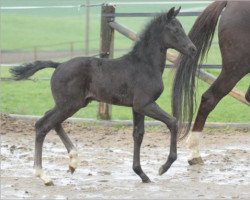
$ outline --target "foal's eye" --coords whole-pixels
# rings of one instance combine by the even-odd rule
[[[179,34],[178,33],[180,32],[179,29],[175,29],[175,33]]]
[[[168,30],[172,30],[167,26],[165,26],[165,30],[170,31]]]

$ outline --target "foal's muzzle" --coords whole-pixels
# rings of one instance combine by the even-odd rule
[[[197,52],[197,48],[192,44],[188,46],[187,50],[188,54],[187,52],[188,56],[190,56],[192,58],[194,58]]]

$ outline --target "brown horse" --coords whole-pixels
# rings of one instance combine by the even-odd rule
[[[199,153],[199,138],[209,113],[213,110],[221,99],[226,96],[241,79],[250,72],[250,1],[217,1],[208,6],[198,18],[189,34],[190,38],[196,46],[198,51],[195,59],[191,60],[185,56],[180,56],[177,63],[178,68],[173,90],[173,103],[174,115],[180,121],[184,122],[185,120],[189,122],[186,131],[190,130],[193,113],[193,102],[195,83],[195,76],[196,70],[202,62],[210,49],[217,23],[221,14],[222,14],[219,25],[219,42],[222,58],[223,65],[222,70],[218,78],[202,96],[197,116],[191,133],[188,138],[187,142],[189,147],[192,151],[191,159],[189,159],[189,164],[194,164],[203,163],[202,159]],[[246,100],[250,102],[250,86],[246,94]],[[184,74],[190,74],[190,76],[184,76]],[[224,13],[222,12],[225,7]],[[186,84],[180,84],[184,82]]]

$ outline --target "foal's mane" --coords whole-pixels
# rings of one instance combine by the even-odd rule
[[[172,19],[168,19],[167,14],[169,13],[161,13],[156,16],[150,21],[148,23],[142,31],[141,30],[140,37],[142,39],[149,39],[152,34],[156,33],[157,35],[158,31],[161,31],[163,27],[163,25],[164,25]]]
[[[157,34],[164,29],[164,25],[165,25],[175,18],[178,14],[181,8],[181,6],[179,9],[175,10],[175,7],[173,7],[167,12],[162,12],[157,15],[147,24],[143,30],[140,35],[141,40],[145,40],[153,38],[150,35]]]
[[[159,35],[159,32],[163,32],[162,31],[167,23],[173,19],[174,18],[169,18],[168,12],[162,12],[157,15],[151,20],[148,22],[144,29],[140,32],[139,36],[140,40],[139,40],[135,43],[133,48],[131,52],[133,54],[140,55],[141,58],[143,56],[141,51],[142,49],[144,50],[151,45],[156,45],[156,38],[158,38],[153,36],[158,35]],[[143,55],[145,56],[147,56],[147,55]]]

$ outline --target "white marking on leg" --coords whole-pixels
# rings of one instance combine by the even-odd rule
[[[34,174],[37,178],[38,177],[43,180],[45,185],[53,185],[52,178],[51,180],[50,176],[46,175],[44,171],[42,170],[44,169],[39,168],[35,168],[34,170]]]
[[[201,157],[199,151],[199,145],[201,134],[201,132],[191,132],[188,137],[186,141],[187,145],[187,146],[191,151],[191,158],[190,156],[189,160],[193,160],[192,159]]]
[[[69,167],[75,169],[76,169],[78,161],[78,154],[76,150],[71,150],[69,153],[70,162],[69,163]]]

